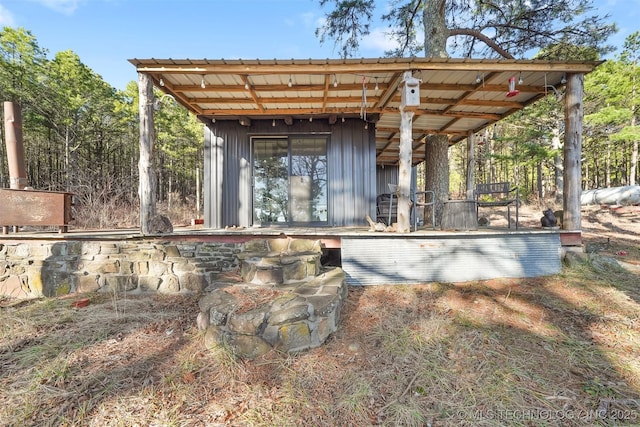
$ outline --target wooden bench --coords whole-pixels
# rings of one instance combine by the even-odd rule
[[[515,228],[518,229],[519,225],[519,189],[516,187],[511,188],[509,181],[495,183],[477,184],[475,189],[476,213],[479,218],[479,208],[492,207],[498,207],[507,206],[507,215],[508,227],[511,228],[511,206],[515,205]]]

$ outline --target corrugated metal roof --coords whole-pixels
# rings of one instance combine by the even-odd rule
[[[225,60],[195,59],[130,59],[138,72],[150,75],[157,86],[203,120],[238,120],[242,118],[291,119],[325,118],[333,121],[343,117],[359,117],[376,126],[377,164],[396,164],[398,160],[401,88],[404,71],[411,71],[413,77],[420,79],[420,105],[413,118],[414,164],[424,159],[424,137],[434,134],[448,134],[452,144],[466,138],[469,131],[477,132],[563,86],[563,79],[570,73],[590,73],[600,62],[563,62],[532,60],[502,60],[438,58],[364,58],[358,59]],[[506,97],[510,77],[516,77],[518,95]]]

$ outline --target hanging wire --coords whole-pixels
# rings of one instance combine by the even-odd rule
[[[361,119],[365,120],[365,122],[367,117],[366,108],[367,99],[366,96],[366,78],[364,75],[362,78],[362,102],[360,114]]]

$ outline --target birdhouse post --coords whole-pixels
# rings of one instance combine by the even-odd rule
[[[405,71],[401,89],[401,102],[399,110],[401,114],[400,133],[399,168],[397,195],[398,196],[397,221],[396,232],[410,232],[411,217],[411,202],[410,197],[411,175],[412,143],[412,120],[414,115],[414,111],[420,106],[420,80],[413,77],[411,71]]]

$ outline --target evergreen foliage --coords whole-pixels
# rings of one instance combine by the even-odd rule
[[[136,212],[138,201],[138,146],[139,136],[137,83],[132,81],[124,91],[115,89],[82,62],[78,55],[71,51],[58,52],[49,60],[48,53],[26,29],[5,27],[0,32],[0,96],[3,101],[13,101],[21,104],[23,119],[23,134],[28,185],[39,190],[69,191],[75,194],[76,218],[79,224],[91,227],[114,227],[104,210],[124,208],[130,212]],[[176,198],[193,206],[194,216],[196,209],[196,173],[202,170],[203,133],[202,126],[195,117],[174,102],[162,102],[161,107],[156,113],[156,156],[158,180],[157,199],[161,202]],[[0,147],[0,187],[9,188],[9,181],[4,130],[2,130],[2,143]]]
[[[0,33],[0,96],[2,100],[19,102],[22,107],[26,167],[29,185],[40,190],[72,191],[75,195],[80,224],[92,227],[111,227],[96,211],[123,207],[132,212],[137,212],[138,158],[138,91],[136,82],[131,82],[123,92],[114,88],[86,66],[73,51],[58,52],[49,60],[48,53],[27,30],[4,27]],[[614,59],[605,62],[585,78],[585,119],[583,153],[583,189],[608,186],[635,184],[640,133],[637,126],[640,71],[638,64],[640,33],[634,33],[628,38],[622,53]],[[477,136],[476,175],[479,181],[509,181],[521,187],[521,193],[531,198],[543,197],[556,193],[557,157],[561,148],[554,141],[561,141],[563,118],[562,103],[556,96],[549,96]],[[160,202],[170,201],[172,196],[196,205],[196,174],[200,174],[203,157],[203,126],[175,102],[166,101],[156,113],[158,196]],[[2,129],[0,149],[0,187],[9,187],[9,181],[4,134]],[[453,164],[464,155],[465,144],[458,144],[451,149]],[[548,55],[558,53],[555,46],[544,51]],[[454,185],[453,192],[464,190]]]

